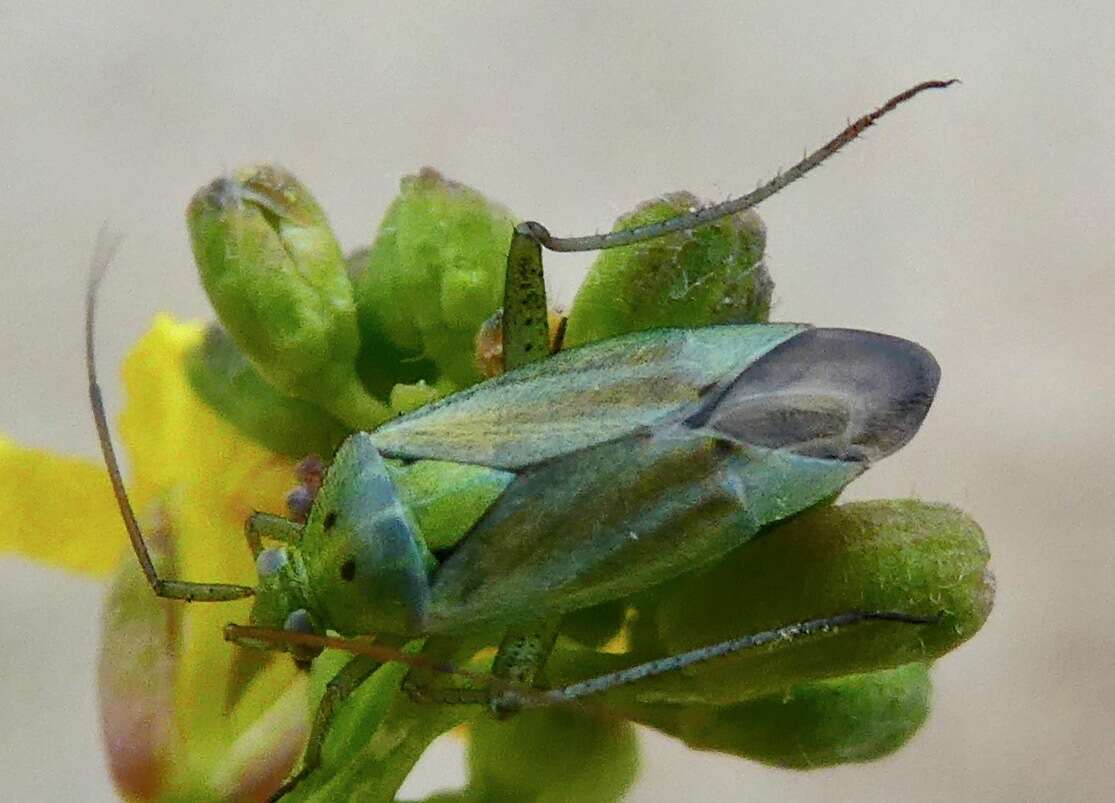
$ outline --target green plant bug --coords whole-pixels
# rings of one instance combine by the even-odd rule
[[[914,86],[852,123],[829,142],[750,194],[659,223],[588,237],[556,238],[537,222],[516,227],[507,258],[502,319],[504,373],[343,442],[320,481],[303,523],[261,511],[248,520],[245,532],[260,576],[257,587],[179,581],[158,576],[124,489],[97,381],[93,342],[96,293],[112,248],[97,249],[86,301],[86,344],[91,403],[105,461],[134,551],[156,596],[191,601],[224,601],[255,596],[250,626],[230,625],[225,636],[240,643],[288,650],[305,663],[329,646],[357,654],[328,690],[308,746],[302,775],[317,766],[330,712],[384,660],[403,660],[420,669],[441,668],[437,661],[401,656],[395,648],[416,639],[495,634],[494,680],[467,701],[487,704],[499,716],[527,707],[573,701],[607,689],[763,644],[873,619],[925,624],[932,618],[899,611],[847,611],[704,647],[554,689],[534,688],[563,616],[639,592],[714,562],[773,524],[833,497],[874,462],[902,447],[920,427],[935,394],[940,372],[930,352],[907,340],[869,332],[780,323],[649,330],[552,353],[540,250],[585,251],[623,246],[694,228],[752,207],[811,171],[895,107],[925,90],[946,87],[953,81],[929,81]]]

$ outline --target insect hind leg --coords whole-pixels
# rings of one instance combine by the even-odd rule
[[[507,717],[522,707],[521,700],[522,696],[518,689],[534,687],[547,660],[554,647],[561,618],[553,618],[527,627],[513,628],[505,634],[493,664],[492,673],[497,683],[488,693],[487,704],[491,712],[498,718]]]
[[[934,624],[939,620],[939,616],[927,617],[892,611],[849,611],[831,616],[808,620],[716,643],[685,652],[635,665],[618,671],[601,675],[561,687],[519,697],[513,701],[517,708],[529,708],[568,703],[618,687],[659,675],[680,670],[693,665],[781,641],[791,641],[848,626],[874,621],[886,621],[910,624]]]
[[[549,354],[550,334],[541,246],[537,230],[538,224],[524,223],[515,228],[507,255],[502,318],[503,370],[511,370],[544,358]]]

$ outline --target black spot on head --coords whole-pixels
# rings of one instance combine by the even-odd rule
[[[533,347],[533,343],[528,343],[524,345],[524,351],[529,352],[531,351]]]
[[[356,570],[356,563],[354,558],[350,558],[342,564],[340,571],[340,575],[343,580],[347,581],[351,581],[355,578]]]
[[[323,525],[324,531],[329,531],[335,526],[337,519],[337,514],[335,511],[331,511],[324,516]]]

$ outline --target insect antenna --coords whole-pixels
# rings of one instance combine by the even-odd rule
[[[555,237],[541,224],[533,221],[520,224],[518,230],[533,237],[537,242],[551,251],[568,252],[600,250],[630,245],[678,231],[690,230],[753,207],[809,173],[858,137],[882,117],[903,103],[929,89],[942,89],[958,83],[957,79],[924,81],[891,98],[879,107],[854,121],[824,145],[803,157],[799,162],[750,193],[667,220],[609,233],[578,237]]]
[[[451,663],[434,660],[424,655],[406,653],[394,647],[383,645],[361,638],[349,638],[250,625],[228,624],[224,630],[225,640],[238,644],[255,642],[274,647],[285,646],[300,646],[321,649],[334,649],[356,655],[362,655],[383,663],[392,662],[402,663],[414,668],[423,669],[443,674],[452,674],[473,679],[486,678],[490,676],[457,667]]]
[[[365,656],[381,662],[400,662],[414,668],[462,677],[479,684],[480,688],[453,691],[478,693],[472,697],[456,697],[449,702],[459,703],[490,704],[498,697],[498,705],[505,711],[551,707],[572,707],[605,719],[626,719],[622,705],[617,708],[583,699],[638,681],[686,668],[696,664],[778,642],[788,642],[849,626],[874,621],[885,621],[919,625],[936,624],[940,617],[927,617],[892,611],[849,611],[834,615],[805,621],[751,634],[632,666],[553,689],[540,689],[462,668],[448,662],[435,660],[420,654],[408,654],[393,648],[364,640],[233,624],[225,626],[225,639],[238,643],[255,641],[271,645],[305,646],[319,649],[328,648]]]
[[[86,295],[85,316],[86,364],[89,386],[89,396],[102,454],[120,512],[132,546],[144,575],[155,594],[160,597],[190,601],[225,601],[238,599],[254,595],[254,588],[240,585],[219,583],[200,583],[160,578],[149,553],[143,534],[129,500],[112,441],[96,369],[94,341],[96,302],[98,288],[119,246],[121,238],[103,229],[99,234],[91,262]]]
[[[375,643],[362,638],[348,638],[249,625],[227,624],[224,630],[225,640],[238,644],[265,645],[269,648],[290,647],[307,647],[315,650],[334,649],[354,655],[364,656],[381,663],[398,662],[415,669],[462,678],[476,684],[473,688],[451,688],[436,690],[444,693],[448,699],[435,701],[450,704],[489,705],[495,692],[511,702],[513,708],[561,707],[574,709],[601,719],[618,720],[626,719],[621,710],[590,701],[554,699],[550,692],[498,677],[486,672],[474,671],[444,660],[437,660],[419,653],[408,653],[391,646]]]

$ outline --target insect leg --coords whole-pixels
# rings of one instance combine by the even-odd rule
[[[327,683],[324,694],[316,710],[304,755],[301,769],[291,777],[269,798],[269,802],[277,801],[321,765],[322,748],[334,716],[341,705],[365,680],[381,666],[382,662],[363,655],[355,655]]]
[[[931,624],[937,621],[936,617],[923,617],[889,611],[852,611],[832,616],[809,620],[702,647],[686,652],[636,665],[616,672],[601,675],[560,688],[543,691],[514,701],[519,708],[526,708],[549,704],[565,703],[654,676],[679,670],[703,662],[780,641],[789,641],[842,627],[870,621],[889,621],[913,624]]]
[[[753,207],[813,170],[845,146],[856,139],[880,118],[904,102],[929,89],[941,89],[958,82],[954,79],[925,81],[893,97],[878,108],[854,121],[827,143],[806,156],[796,164],[748,194],[661,222],[648,224],[610,233],[578,237],[559,238],[552,236],[546,228],[539,223],[529,222],[521,224],[517,229],[528,233],[549,250],[566,252],[600,250],[628,245],[659,237],[672,232],[692,229]]]
[[[195,601],[225,601],[243,598],[254,594],[252,587],[221,583],[201,583],[160,578],[154,565],[128,498],[112,442],[101,392],[97,379],[94,348],[94,324],[97,289],[118,245],[118,238],[111,237],[101,230],[91,265],[86,297],[85,333],[86,337],[86,364],[89,386],[89,395],[102,453],[117,502],[134,551],[146,578],[154,593],[159,597]]]
[[[245,521],[245,536],[253,556],[258,556],[263,548],[262,539],[266,538],[286,544],[295,544],[301,539],[303,527],[298,523],[277,515],[260,512],[255,512]]]
[[[490,638],[483,635],[468,637],[444,637],[435,635],[426,639],[421,655],[423,659],[435,663],[431,668],[413,666],[402,683],[402,689],[413,702],[452,705],[486,705],[491,695],[489,683],[474,685],[475,678],[465,675],[468,685],[456,685],[446,682],[452,675],[441,670],[453,665],[455,659],[469,657],[490,644]]]
[[[507,257],[502,318],[503,342],[503,368],[508,371],[546,357],[550,352],[549,326],[541,248],[536,234],[531,227],[538,224],[520,224],[514,231]]]
[[[553,649],[561,619],[557,617],[529,627],[512,628],[505,634],[492,667],[492,674],[496,679],[524,687],[532,687],[538,678],[539,671],[545,663]],[[505,691],[496,686],[489,695],[488,704],[491,711],[498,716],[507,716],[519,708],[519,695],[514,691]]]
[[[487,673],[473,671],[459,667],[447,659],[433,637],[426,643],[432,652],[415,654],[401,651],[396,647],[372,642],[364,638],[348,638],[247,625],[230,624],[225,627],[224,636],[227,641],[246,647],[261,649],[287,649],[295,647],[341,650],[356,655],[369,657],[381,663],[398,662],[425,673],[452,675],[465,679],[476,686],[470,687],[424,687],[414,681],[403,687],[418,702],[432,702],[452,704],[487,704],[491,699],[494,691],[508,691],[516,701],[537,699],[534,706],[552,705],[552,701],[541,697],[545,692],[495,677]],[[451,651],[468,656],[476,651],[479,642],[453,640],[446,645]]]

